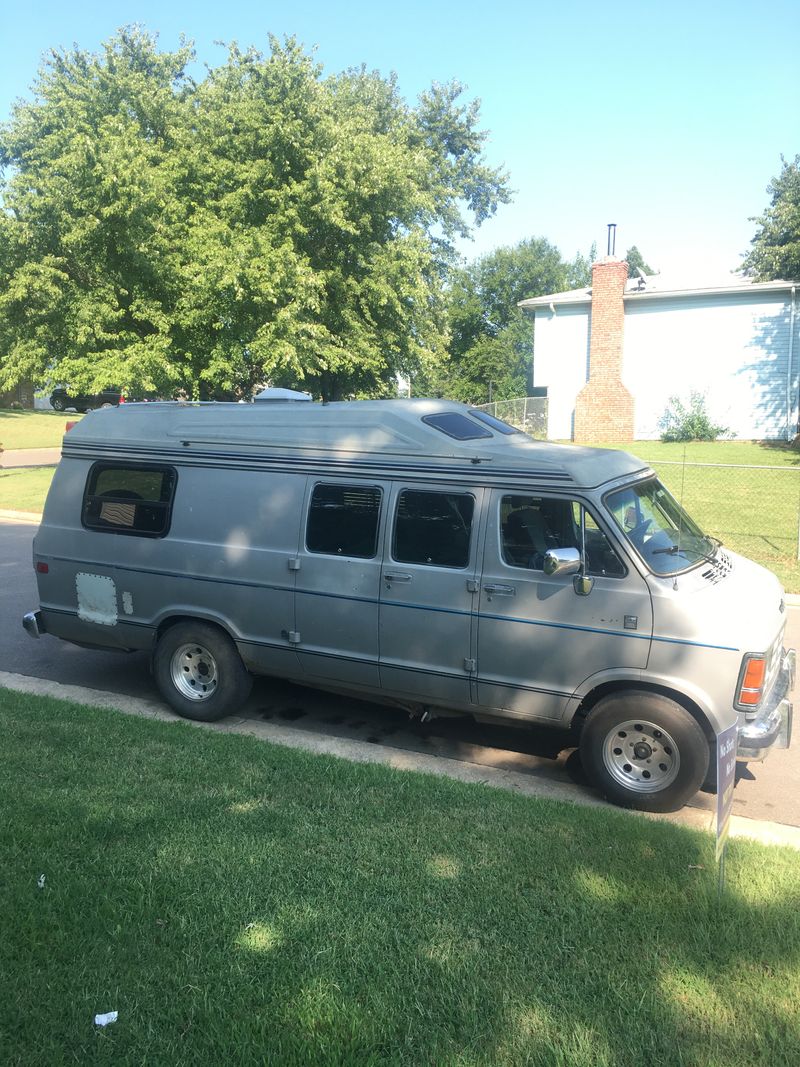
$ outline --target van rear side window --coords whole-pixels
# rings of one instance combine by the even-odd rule
[[[96,531],[148,537],[163,537],[168,532],[177,477],[174,468],[164,467],[96,463],[90,471],[84,496],[82,511],[82,522],[85,527]]]

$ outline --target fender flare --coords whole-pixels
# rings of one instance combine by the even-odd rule
[[[565,718],[573,725],[582,720],[600,698],[615,689],[628,689],[633,688],[661,693],[675,700],[697,718],[707,735],[711,737],[731,723],[722,722],[718,711],[707,693],[699,686],[683,680],[677,686],[673,677],[644,670],[619,668],[601,671],[587,677],[576,689],[568,701]]]

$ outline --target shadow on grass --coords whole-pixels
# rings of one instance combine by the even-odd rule
[[[495,1064],[794,1063],[800,1061],[797,878],[800,856],[736,842],[730,847],[728,893],[717,901],[712,839],[674,826],[618,813],[536,802],[504,792],[277,748],[259,742],[0,692],[0,726],[7,741],[8,811],[0,835],[9,873],[2,887],[6,932],[2,942],[6,1062],[57,1062],[70,1058],[131,1063],[151,1062]],[[120,1021],[106,1031],[92,1031],[92,1014],[119,1009]],[[37,1010],[48,1004],[46,1026]]]

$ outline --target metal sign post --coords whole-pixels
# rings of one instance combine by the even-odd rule
[[[733,802],[735,781],[738,728],[736,723],[717,735],[716,741],[717,761],[717,825],[716,858],[719,866],[718,893],[721,898],[724,889],[725,875],[725,853]]]

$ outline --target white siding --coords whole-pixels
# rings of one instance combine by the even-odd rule
[[[548,387],[548,438],[552,440],[572,439],[576,396],[587,380],[589,341],[589,304],[578,307],[557,307],[555,314],[546,308],[537,308],[535,314],[533,376],[533,384],[537,387],[544,386]]]
[[[624,381],[635,397],[635,438],[642,439],[659,437],[658,422],[673,394],[686,400],[691,389],[706,393],[708,410],[714,421],[730,428],[740,439],[794,438],[798,417],[798,367],[800,360],[797,314],[792,373],[788,372],[790,303],[787,293],[768,294],[764,292],[657,299],[644,298],[625,301]]]

